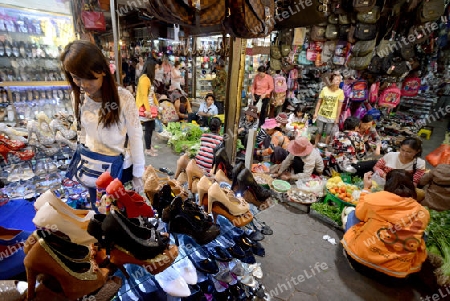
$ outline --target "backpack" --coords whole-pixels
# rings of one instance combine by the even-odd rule
[[[336,45],[334,54],[333,59],[333,64],[338,65],[344,65],[347,59],[348,50],[350,49],[351,45],[346,41],[339,41]]]
[[[169,101],[165,101],[159,104],[162,109],[161,117],[161,121],[165,124],[167,124],[169,122],[174,122],[179,121],[179,117],[173,104]]]
[[[416,96],[418,93],[419,89],[421,85],[421,79],[419,78],[414,77],[412,78],[407,78],[403,81],[401,95],[404,96]]]
[[[356,80],[352,85],[352,87],[350,99],[353,101],[365,101],[368,97],[368,85],[367,81],[363,80]]]
[[[369,96],[369,100],[370,104],[375,104],[377,102],[378,98],[378,94],[379,90],[380,82],[373,82],[370,88]]]
[[[286,92],[287,88],[287,85],[285,77],[280,75],[278,75],[274,77],[274,91],[275,93],[279,93]]]
[[[383,90],[379,98],[378,104],[383,107],[387,107],[394,108],[400,103],[401,93],[400,89],[397,87],[395,83],[392,84],[387,88]]]

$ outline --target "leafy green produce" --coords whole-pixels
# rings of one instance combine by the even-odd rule
[[[340,226],[342,226],[341,213],[339,209],[339,207],[330,205],[320,202],[316,202],[311,205],[311,208],[322,215],[323,215],[329,218],[335,222]]]
[[[442,258],[442,265],[434,271],[437,278],[437,283],[441,286],[445,286],[450,285],[450,240],[447,235],[450,230],[450,211],[444,211],[440,212],[433,210],[429,210],[430,214],[430,221],[426,230],[428,237],[426,243],[428,251],[433,254],[433,258],[441,256]],[[436,263],[436,258],[432,260]]]
[[[172,146],[174,151],[177,153],[184,152],[189,152],[190,156],[196,155],[198,151],[200,143],[200,137],[202,136],[203,132],[198,125],[187,123],[171,122],[167,124],[166,130],[172,134],[171,138],[168,140],[168,144]]]
[[[237,139],[237,145],[236,150],[238,151],[244,149],[245,149],[245,147],[242,143],[240,139]]]

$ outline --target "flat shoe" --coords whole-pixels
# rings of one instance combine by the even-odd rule
[[[257,230],[251,233],[252,234],[247,235],[247,237],[254,241],[260,241],[264,239],[265,238],[263,233],[261,231]]]

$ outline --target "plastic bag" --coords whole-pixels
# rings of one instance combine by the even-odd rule
[[[310,178],[302,179],[297,180],[296,183],[297,188],[302,191],[306,193],[311,193],[315,195],[317,197],[323,197],[325,194],[325,186],[327,181],[317,176],[311,176]]]
[[[433,166],[435,167],[440,164],[450,164],[450,145],[448,144],[441,144],[439,147],[430,153],[425,157],[428,162]]]
[[[331,130],[331,137],[333,137],[339,132],[339,128],[338,124],[334,124]]]
[[[372,180],[376,182],[378,186],[383,187],[385,186],[386,182],[386,180],[380,176],[376,171],[372,176]]]

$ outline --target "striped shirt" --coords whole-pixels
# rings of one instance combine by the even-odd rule
[[[210,133],[203,133],[200,139],[200,143],[201,142],[199,151],[195,159],[197,165],[209,173],[213,165],[214,161],[214,152],[219,145],[223,142],[223,138],[219,135],[214,134]]]

